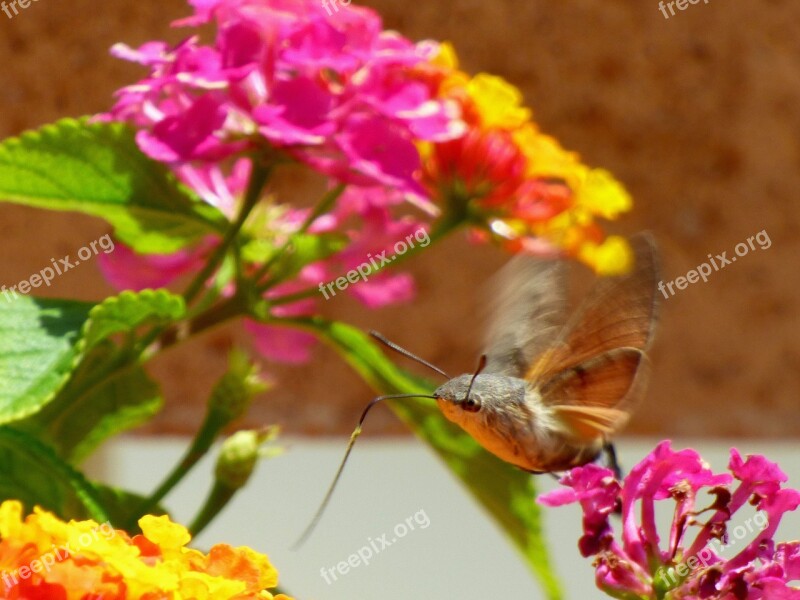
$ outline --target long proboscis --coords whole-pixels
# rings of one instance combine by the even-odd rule
[[[434,396],[423,394],[396,394],[392,395],[386,395],[377,397],[370,401],[363,411],[356,427],[350,437],[344,456],[328,489],[319,507],[311,521],[299,538],[291,548],[292,550],[296,550],[305,543],[318,524],[330,501],[344,469],[346,463],[357,439],[361,433],[363,424],[370,409],[381,401],[395,399],[422,398],[435,399]]]

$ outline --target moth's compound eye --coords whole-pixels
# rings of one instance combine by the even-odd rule
[[[470,394],[461,404],[464,411],[471,412],[478,412],[481,407],[480,401],[474,396]]]

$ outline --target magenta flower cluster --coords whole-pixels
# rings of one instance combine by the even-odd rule
[[[379,16],[369,9],[352,6],[330,18],[318,2],[310,0],[191,0],[196,15],[175,23],[186,27],[215,22],[217,34],[214,46],[202,45],[194,35],[172,49],[163,42],[150,42],[135,50],[119,44],[112,53],[150,68],[150,77],[121,90],[110,117],[130,122],[140,130],[137,139],[141,149],[152,158],[172,165],[196,161],[214,163],[261,143],[284,152],[334,179],[363,186],[386,185],[408,194],[426,195],[413,175],[421,167],[416,141],[444,141],[464,133],[457,106],[451,101],[435,99],[433,87],[415,74],[414,68],[438,54],[438,44],[431,42],[414,43],[394,32],[383,30]]]
[[[693,449],[674,451],[666,440],[635,467],[621,483],[611,470],[592,464],[574,469],[560,480],[566,487],[540,496],[539,502],[552,507],[578,502],[582,508],[584,533],[578,544],[581,555],[595,557],[596,584],[612,597],[628,599],[800,600],[800,589],[790,584],[800,578],[800,542],[776,543],[773,538],[784,514],[797,508],[800,503],[800,491],[782,486],[788,479],[778,466],[759,455],[741,456],[735,448],[730,451],[729,473],[715,474]],[[732,516],[749,504],[758,511],[756,520],[762,526],[748,529],[748,538],[737,554],[732,553],[733,543],[729,543]],[[674,515],[669,533],[662,542],[656,524],[656,502],[674,501]],[[615,535],[611,516],[621,512],[621,535]]]
[[[148,77],[118,91],[116,104],[102,119],[127,122],[135,127],[137,144],[146,155],[165,164],[202,199],[233,219],[242,203],[255,160],[268,167],[288,162],[303,163],[327,179],[328,185],[347,184],[345,192],[331,208],[315,220],[307,232],[314,235],[333,234],[347,242],[336,254],[304,266],[293,278],[271,287],[264,297],[275,302],[272,317],[312,315],[320,298],[316,286],[340,277],[373,256],[392,251],[394,244],[414,233],[426,232],[439,211],[420,183],[421,159],[417,144],[453,139],[464,133],[459,106],[451,100],[436,98],[436,85],[428,80],[423,69],[439,51],[438,42],[413,42],[394,32],[383,29],[380,17],[373,10],[349,5],[330,17],[317,0],[190,0],[195,14],[172,24],[178,27],[217,26],[214,44],[202,44],[197,34],[174,46],[156,40],[134,49],[119,43],[112,50],[113,55],[148,67]],[[212,237],[199,245],[167,256],[141,256],[122,246],[100,264],[107,279],[120,290],[167,286],[178,278],[198,271],[220,240]],[[270,359],[286,362],[306,361],[313,338],[301,331],[249,322],[257,347]],[[409,274],[381,272],[347,291],[371,309],[413,297],[414,283]],[[311,209],[269,201],[253,234],[276,248],[302,225]],[[280,301],[285,296],[300,297],[296,302]]]

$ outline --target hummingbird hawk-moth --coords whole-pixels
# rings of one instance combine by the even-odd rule
[[[647,353],[656,323],[658,267],[653,237],[642,233],[630,239],[635,262],[631,271],[623,276],[599,278],[572,316],[566,319],[565,260],[517,256],[501,272],[494,296],[492,321],[487,332],[484,353],[477,371],[451,378],[440,369],[373,332],[374,336],[391,348],[440,373],[449,380],[429,395],[399,394],[375,398],[363,412],[338,471],[318,513],[301,540],[310,532],[325,508],[370,408],[382,400],[415,397],[434,398],[445,417],[460,426],[487,450],[512,465],[534,473],[562,471],[595,460],[612,436],[626,424],[645,387],[649,369]]]

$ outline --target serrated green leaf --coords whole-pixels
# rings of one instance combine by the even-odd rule
[[[186,307],[183,298],[163,289],[157,290],[143,290],[139,292],[125,291],[117,296],[109,298],[92,308],[84,330],[84,346],[89,348],[117,333],[132,332],[145,323],[165,323],[177,321],[186,315]]]
[[[52,445],[62,457],[75,464],[80,462],[108,437],[143,423],[159,411],[163,402],[158,386],[150,379],[139,365],[137,356],[128,353],[125,347],[119,348],[109,339],[115,334],[132,333],[145,324],[168,324],[183,318],[187,312],[183,297],[161,290],[126,291],[91,308],[82,331],[83,337],[78,346],[83,355],[71,379],[45,407],[16,425]]]
[[[89,517],[101,523],[108,520],[98,493],[82,474],[58,457],[52,449],[28,434],[6,426],[0,426],[0,500],[15,499],[22,501],[28,510],[37,505],[53,512],[63,519],[81,519]]]
[[[0,200],[53,210],[76,211],[102,218],[113,226],[117,238],[141,253],[171,253],[200,240],[203,236],[224,231],[228,222],[218,210],[194,197],[165,166],[145,156],[136,146],[133,130],[121,123],[90,123],[86,120],[66,119],[3,141],[0,145]]]
[[[543,533],[540,509],[535,500],[536,492],[533,476],[508,465],[485,450],[468,434],[444,418],[434,405],[421,400],[390,403],[394,412],[431,446],[473,495],[495,519],[523,556],[549,598],[556,599],[563,597],[560,585],[554,573]],[[347,362],[379,393],[417,393],[430,394],[433,387],[422,380],[409,375],[396,367],[364,333],[348,325],[315,318],[297,322],[311,329],[340,352]]]
[[[53,398],[69,377],[79,354],[78,343],[81,329],[93,305],[89,303],[43,299],[21,296],[9,301],[5,296],[0,295],[0,424],[14,421],[36,412]]]
[[[185,317],[185,304],[182,298],[163,290],[145,290],[137,293],[125,292],[98,305],[69,301],[38,299],[21,295],[8,302],[0,296],[0,424],[26,420],[24,428],[43,436],[72,460],[79,460],[109,435],[139,424],[157,412],[162,403],[155,385],[131,363],[134,359],[121,353],[109,342],[91,356],[85,356],[115,334],[133,331],[145,323],[170,323]],[[48,412],[40,417],[33,416],[50,403]]]
[[[144,423],[161,409],[163,402],[159,387],[136,362],[116,364],[110,370],[109,363],[115,360],[114,345],[107,341],[93,349],[83,360],[79,369],[68,383],[51,402],[37,413],[15,424],[16,428],[24,430],[51,445],[61,457],[73,464],[78,464],[109,437]],[[95,384],[96,373],[108,373]]]

